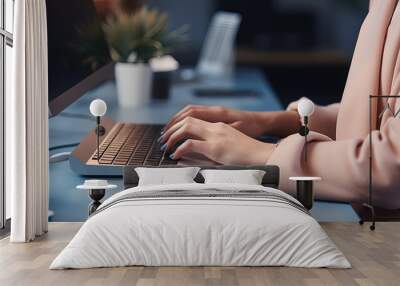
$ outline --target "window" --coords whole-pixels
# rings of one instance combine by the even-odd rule
[[[0,0],[0,228],[4,228],[6,221],[10,216],[10,194],[6,193],[4,185],[4,140],[5,139],[4,134],[5,125],[4,118],[4,111],[5,99],[11,92],[12,87],[10,84],[11,80],[12,58],[13,35],[14,9],[14,0]]]

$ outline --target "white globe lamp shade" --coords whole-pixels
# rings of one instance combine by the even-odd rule
[[[314,111],[314,103],[310,100],[306,98],[303,98],[299,101],[298,106],[298,113],[299,113],[301,117],[308,117],[312,115]]]
[[[98,99],[96,99],[92,101],[90,105],[90,111],[93,116],[98,117],[104,116],[107,110],[107,105],[104,100]]]

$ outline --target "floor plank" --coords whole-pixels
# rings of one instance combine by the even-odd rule
[[[316,269],[272,267],[128,267],[76,270],[65,270],[49,271],[48,267],[57,254],[63,249],[80,227],[82,223],[50,223],[49,233],[29,244],[10,244],[8,238],[0,240],[0,286],[16,285],[64,285],[68,286],[77,285],[125,285],[148,286],[178,286],[183,285],[208,286],[221,285],[236,286],[295,285],[315,286],[324,285],[367,285],[384,286],[399,285],[400,261],[400,223],[396,222],[378,223],[376,231],[371,232],[367,225],[361,226],[351,222],[327,222],[321,224],[331,238],[344,253],[352,264],[353,268],[348,270],[334,269]]]

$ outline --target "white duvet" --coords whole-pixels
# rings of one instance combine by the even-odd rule
[[[251,185],[211,184],[192,184],[138,187],[128,189],[109,198],[100,207],[100,211],[88,219],[68,245],[51,264],[50,269],[108,267],[135,265],[157,266],[280,266],[349,268],[350,264],[316,221],[308,214],[289,204],[260,198],[232,197],[201,197],[145,198],[134,200],[117,200],[138,192],[176,190],[206,192],[211,189],[219,191],[261,191],[284,198],[298,204],[292,197],[276,189]]]

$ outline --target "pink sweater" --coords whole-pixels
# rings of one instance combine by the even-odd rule
[[[307,164],[303,159],[304,138],[296,134],[283,139],[271,156],[267,163],[279,165],[281,169],[281,189],[291,192],[295,192],[295,184],[288,180],[288,176],[302,176],[306,175],[319,176],[324,180],[315,184],[316,198],[339,201],[366,201],[368,193],[369,143],[369,95],[400,95],[400,4],[395,0],[371,0],[370,10],[362,26],[357,43],[342,100],[340,104],[335,104],[324,107],[318,106],[310,119],[310,127],[312,131],[309,136],[308,155]],[[374,204],[389,208],[400,208],[400,113],[395,119],[389,111],[385,111],[380,119],[379,114],[383,111],[386,100],[373,100],[372,110],[374,131],[372,135],[373,145],[373,160]],[[392,109],[396,111],[400,108],[400,99],[390,99],[389,103]],[[290,105],[288,109],[297,108],[295,103]]]

